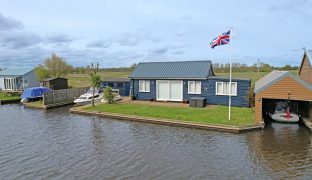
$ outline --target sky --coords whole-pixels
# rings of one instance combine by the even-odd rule
[[[85,66],[93,62],[99,62],[101,67],[105,68],[116,67],[127,67],[134,63],[154,61],[211,60],[215,63],[228,63],[231,51],[233,61],[250,65],[254,64],[259,57],[261,62],[277,66],[283,66],[287,64],[299,67],[303,53],[302,48],[312,49],[312,40],[310,36],[312,25],[311,21],[312,13],[312,0],[253,0],[249,1],[237,0],[198,0],[194,1],[186,0],[113,0],[108,1],[102,0],[13,0],[0,0],[0,68],[9,67],[33,67],[43,63],[44,59],[55,53],[64,58],[70,64],[74,66]],[[209,45],[213,38],[227,31],[233,26],[231,45],[222,46],[211,49]]]

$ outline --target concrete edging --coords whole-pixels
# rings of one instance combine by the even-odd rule
[[[102,113],[87,111],[75,108],[71,108],[69,111],[74,114],[87,115],[96,116],[121,120],[133,121],[140,122],[151,123],[156,124],[173,126],[191,128],[205,130],[221,131],[224,132],[238,133],[256,130],[260,130],[264,128],[264,126],[260,124],[259,125],[240,127],[229,126],[223,125],[215,125],[199,123],[195,123],[187,122],[179,120],[170,120],[166,119],[150,118],[138,116],[130,116],[119,114],[100,112]]]
[[[74,104],[72,103],[60,103],[52,105],[45,105],[39,106],[33,105],[30,103],[24,103],[23,105],[26,107],[30,108],[39,109],[46,110],[56,108],[65,106]]]
[[[28,108],[39,109],[43,110],[47,110],[47,107],[45,105],[41,106],[38,106],[27,103],[23,103],[24,106]]]

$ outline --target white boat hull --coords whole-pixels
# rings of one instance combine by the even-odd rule
[[[271,114],[271,118],[276,121],[283,122],[298,122],[299,120],[299,116],[297,114],[293,113],[290,113],[287,117],[287,113],[285,112],[277,112],[273,114]]]
[[[91,104],[92,103],[92,99],[90,100],[79,101],[75,101],[73,102],[77,105],[84,105]],[[101,99],[99,98],[95,98],[94,101],[96,103],[101,101]]]
[[[21,98],[21,103],[27,103],[28,101],[28,99],[27,98],[23,98],[22,100]]]

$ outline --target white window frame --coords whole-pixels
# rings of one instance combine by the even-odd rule
[[[150,81],[151,80],[139,80],[139,92],[150,92],[150,83],[151,85]],[[141,84],[143,84],[143,87],[141,87]],[[147,85],[148,83],[148,87]]]
[[[224,93],[224,88],[223,90],[224,83],[229,83],[229,82],[223,82],[220,81],[216,82],[215,94],[218,95],[227,95],[228,97],[229,93]],[[233,94],[231,92],[231,96],[237,96],[237,82],[231,82],[233,84],[235,84],[235,90]],[[223,92],[219,93],[218,92],[218,85],[219,83],[223,85],[221,85],[221,91]]]
[[[201,94],[201,81],[188,81],[188,94]],[[194,92],[191,92],[190,89],[190,83],[193,83],[194,85]],[[198,89],[197,90],[197,85],[198,83],[200,88]]]
[[[17,83],[16,78],[4,78],[3,80],[4,84],[2,85],[4,85],[3,89],[6,90],[12,90],[16,89],[16,85],[17,87],[16,83],[16,81]]]

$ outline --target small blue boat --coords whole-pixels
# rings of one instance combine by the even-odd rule
[[[36,99],[38,98],[42,98],[42,97],[44,93],[51,92],[52,90],[48,88],[44,87],[31,87],[33,88],[28,88],[24,90],[21,96],[21,101],[22,103],[27,102],[30,100]]]

